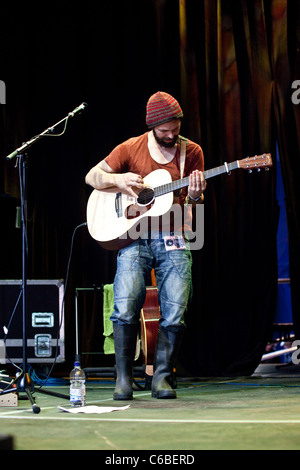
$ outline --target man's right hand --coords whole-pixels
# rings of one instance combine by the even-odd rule
[[[136,198],[139,191],[145,187],[143,179],[140,175],[133,173],[129,172],[121,174],[122,173],[115,173],[109,165],[103,160],[90,170],[85,179],[86,183],[96,189],[100,190],[112,187],[117,187],[120,191],[129,196]]]
[[[142,176],[129,172],[128,173],[120,174],[114,174],[116,186],[121,190],[121,192],[129,196],[136,198],[136,197],[139,192],[139,190],[143,189],[145,187]]]

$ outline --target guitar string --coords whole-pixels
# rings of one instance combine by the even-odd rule
[[[143,190],[141,196],[138,196],[139,202],[144,205],[151,202],[154,198],[187,186],[189,185],[189,177],[185,177],[185,178],[178,180],[173,181],[169,183],[153,188],[147,188]],[[240,161],[234,161],[236,162],[226,163],[221,166],[212,169],[206,170],[203,173],[206,180],[214,176],[225,173],[229,173],[233,170],[240,168]],[[261,158],[266,159],[264,166],[265,166],[269,163],[268,158],[267,160],[268,155],[263,154],[263,156],[249,159],[249,164],[251,160],[255,160]],[[260,168],[260,165],[256,163],[256,168]],[[149,201],[150,194],[152,196]]]
[[[156,197],[173,191],[185,187],[189,185],[189,177],[185,177],[185,178],[178,180],[173,181],[169,183],[153,188],[147,188],[144,190],[142,190],[142,194],[137,198],[141,204],[145,204],[149,199],[150,194]],[[224,165],[211,170],[207,170],[203,172],[205,178],[208,179],[216,174],[220,174],[226,172],[226,166]],[[232,169],[231,164],[227,165]],[[149,202],[154,198],[152,196]]]

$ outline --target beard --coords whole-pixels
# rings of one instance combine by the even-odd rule
[[[153,129],[153,133],[156,140],[159,145],[166,148],[171,148],[176,144],[178,139],[178,135],[176,136],[172,139],[162,139],[157,136],[155,129]]]

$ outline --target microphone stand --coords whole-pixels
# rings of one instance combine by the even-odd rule
[[[18,378],[18,391],[25,392],[32,406],[32,411],[36,414],[40,413],[40,408],[35,403],[31,394],[32,388],[30,381],[29,375],[27,371],[28,367],[27,360],[27,248],[28,250],[26,231],[26,175],[27,161],[22,153],[19,157],[19,164],[21,179],[20,177],[21,195],[21,215],[22,237],[22,315],[23,329],[22,331],[23,341],[22,345],[23,349],[23,376]]]
[[[87,106],[86,102],[82,104],[53,126],[47,129],[40,134],[34,137],[6,157],[7,161],[17,157],[19,161],[20,183],[21,205],[22,248],[22,341],[23,371],[18,378],[17,383],[17,388],[10,390],[3,391],[0,395],[11,392],[25,392],[32,406],[32,410],[36,414],[40,413],[40,407],[36,405],[32,393],[35,389],[30,379],[28,371],[27,348],[27,268],[28,252],[26,225],[26,182],[27,156],[24,152],[36,142],[45,136],[59,136],[63,135],[66,129],[69,118],[82,111]],[[69,396],[43,390],[37,389],[40,393],[45,393],[59,397],[69,399]],[[63,132],[59,134],[53,134],[54,130],[65,121],[65,126]]]

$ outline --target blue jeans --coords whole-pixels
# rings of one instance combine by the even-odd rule
[[[157,286],[161,317],[160,325],[164,327],[175,326],[185,326],[184,317],[192,291],[192,277],[191,273],[192,261],[188,240],[186,240],[186,249],[182,249],[167,251],[163,239],[139,239],[119,251],[117,261],[117,270],[114,282],[114,311],[111,317],[112,322],[129,324],[138,323],[140,316],[140,312],[144,304],[147,286],[151,285],[150,279],[151,268],[155,268]]]

